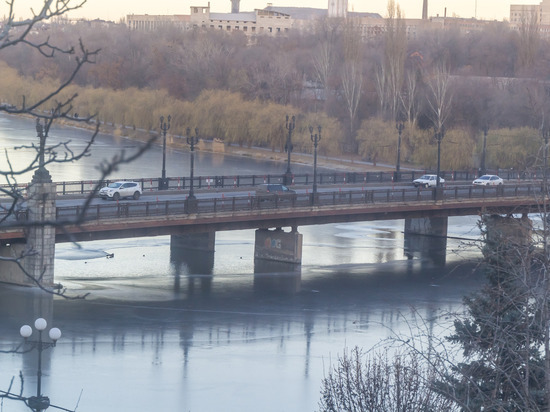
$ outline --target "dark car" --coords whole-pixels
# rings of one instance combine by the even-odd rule
[[[264,184],[256,187],[256,195],[261,201],[270,200],[270,201],[277,200],[290,200],[296,192],[294,190],[290,189],[284,185],[280,184]]]

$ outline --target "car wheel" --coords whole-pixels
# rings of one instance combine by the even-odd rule
[[[429,188],[429,184],[427,182],[425,185],[425,188]]]
[[[113,195],[113,199],[114,201],[118,201],[120,198],[120,194],[118,193],[114,193]]]
[[[136,191],[133,195],[133,199],[136,200],[138,200],[140,196],[140,192]]]

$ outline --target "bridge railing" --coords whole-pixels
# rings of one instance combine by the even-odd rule
[[[57,207],[57,219],[69,221],[82,213],[85,220],[104,220],[124,218],[135,218],[161,216],[171,216],[187,214],[186,199],[148,202],[127,201],[123,202],[104,202],[93,205],[84,211],[80,206]],[[427,202],[436,200],[436,193],[434,189],[413,188],[401,189],[343,190],[318,192],[315,201],[315,207],[321,207],[343,205],[407,203],[420,201]],[[282,196],[237,196],[197,198],[197,205],[196,214],[212,214],[226,212],[253,211],[271,209],[282,209],[312,206],[312,194],[308,192]],[[442,188],[437,200],[443,201],[447,200],[492,199],[505,197],[536,196],[542,195],[541,185],[505,185],[496,187],[476,186],[457,186]]]
[[[426,170],[424,171],[402,171],[398,173],[393,171],[388,172],[382,171],[354,172],[322,172],[317,174],[318,184],[323,185],[343,185],[347,184],[368,185],[378,184],[409,183],[426,173],[434,174],[434,171]],[[200,176],[193,178],[193,188],[198,189],[230,189],[252,187],[263,184],[284,182],[284,174],[253,175]],[[101,187],[119,179],[111,179],[102,181],[94,180],[70,181],[56,182],[58,196],[75,194],[88,195],[97,187]],[[541,179],[540,173],[534,172],[525,172],[519,173],[512,170],[498,170],[490,173],[498,174],[505,180],[512,183],[523,180]],[[441,176],[448,182],[468,182],[479,176],[477,171],[442,171]],[[191,181],[189,177],[168,177],[168,190],[189,190]],[[136,178],[134,179],[125,179],[140,182],[144,192],[159,190],[159,178]],[[313,184],[313,174],[293,174],[290,186],[307,186]],[[9,191],[9,186],[0,184],[0,187]]]

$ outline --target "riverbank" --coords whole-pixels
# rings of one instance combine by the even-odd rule
[[[288,161],[287,153],[258,147],[243,147],[236,145],[227,145],[220,141],[202,140],[196,145],[196,150],[218,153],[223,153],[228,155],[255,158],[253,159],[279,162],[284,163]],[[361,160],[360,156],[351,154],[339,157],[329,157],[318,155],[317,160],[318,167],[334,170],[343,170],[353,172],[378,171],[390,171],[395,170],[395,165],[375,165],[372,163]],[[134,140],[145,142],[156,136],[156,132],[140,130],[122,126],[117,126],[106,124],[102,124],[100,130],[101,133],[117,136],[122,136]],[[186,140],[181,136],[176,136],[167,134],[166,142],[168,147],[184,150],[189,150]],[[296,164],[313,165],[313,154],[305,153],[291,152],[291,163]],[[155,144],[162,144],[160,137]]]

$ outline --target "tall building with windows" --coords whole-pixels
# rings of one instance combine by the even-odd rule
[[[550,25],[550,0],[542,0],[539,4],[527,5],[510,5],[510,23],[517,25],[524,23],[533,23],[541,25]]]

